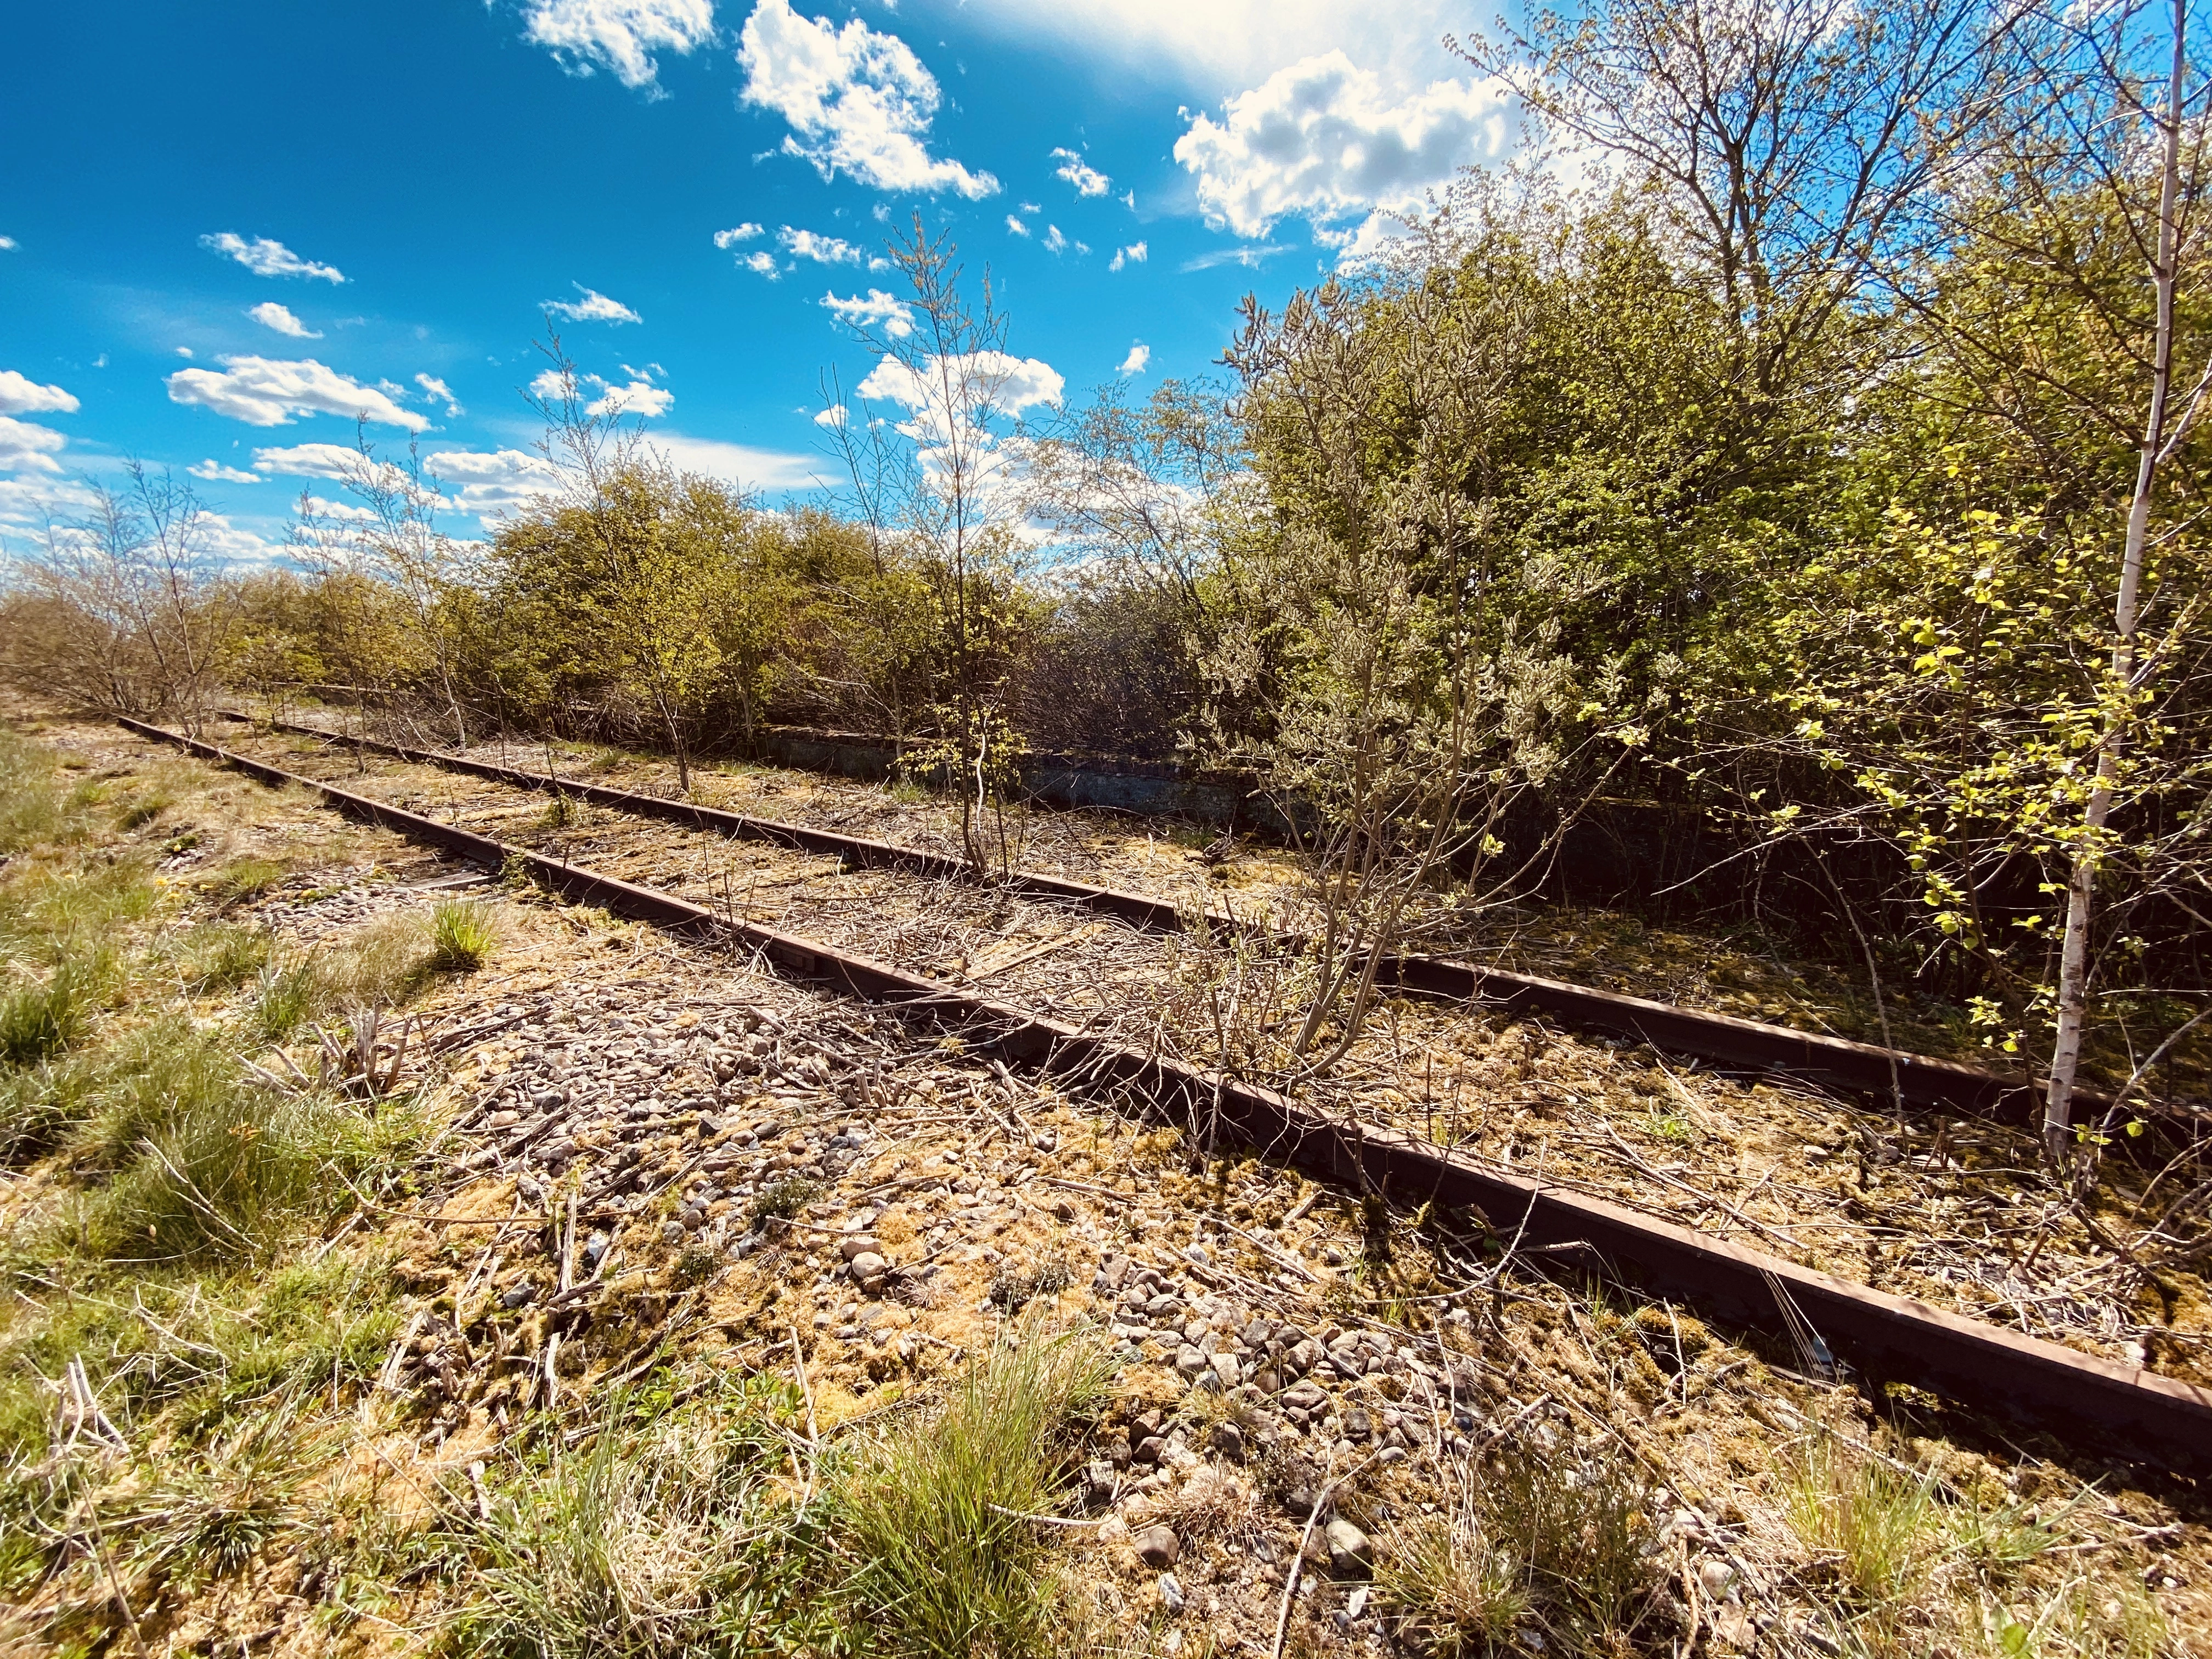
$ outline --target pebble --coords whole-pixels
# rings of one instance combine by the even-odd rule
[[[889,1267],[884,1257],[871,1250],[864,1250],[849,1258],[849,1273],[854,1281],[863,1285],[882,1279]]]
[[[1361,1529],[1340,1516],[1328,1522],[1324,1530],[1324,1539],[1328,1553],[1332,1571],[1343,1577],[1364,1574],[1371,1560],[1372,1548],[1370,1540]]]
[[[1208,1368],[1207,1358],[1195,1346],[1187,1343],[1178,1349],[1174,1360],[1175,1370],[1188,1382],[1194,1381]]]
[[[1161,1573],[1158,1582],[1158,1590],[1162,1603],[1167,1612],[1172,1614],[1181,1613],[1187,1604],[1186,1595],[1176,1576],[1171,1572]]]
[[[1134,1547],[1139,1559],[1149,1567],[1164,1569],[1173,1566],[1180,1556],[1180,1543],[1173,1530],[1164,1524],[1154,1524],[1134,1534]]]

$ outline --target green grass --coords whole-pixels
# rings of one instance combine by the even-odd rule
[[[799,1215],[820,1192],[817,1183],[802,1177],[792,1176],[777,1182],[758,1192],[747,1206],[748,1220],[755,1225],[767,1219],[789,1219]]]
[[[1030,1338],[996,1351],[956,1383],[939,1413],[886,1437],[863,1453],[832,1495],[831,1526],[838,1591],[851,1620],[872,1632],[884,1652],[915,1659],[963,1659],[983,1652],[1006,1656],[1050,1653],[1063,1620],[1037,1527],[1019,1516],[1055,1510],[1077,1422],[1102,1398],[1111,1365],[1092,1337]]]
[[[1513,1632],[1532,1608],[1527,1576],[1510,1553],[1489,1542],[1473,1522],[1433,1517],[1410,1524],[1389,1534],[1376,1570],[1377,1588],[1384,1601],[1404,1622],[1404,1632],[1419,1638],[1425,1650],[1445,1659],[1472,1659],[1509,1650]]]
[[[262,856],[249,856],[235,860],[222,872],[201,884],[204,890],[211,893],[224,907],[233,907],[251,902],[271,890],[289,873],[286,865],[277,860]]]
[[[65,957],[43,981],[19,987],[0,999],[0,1064],[21,1067],[49,1060],[81,1042],[106,998],[116,971],[112,954],[104,951]]]
[[[434,969],[450,972],[471,972],[483,966],[495,950],[498,939],[495,913],[491,907],[478,901],[446,900],[436,904],[431,918],[429,963]]]
[[[213,923],[194,928],[182,939],[179,962],[181,981],[189,990],[200,993],[230,991],[255,979],[270,962],[275,943],[266,929],[235,924]]]

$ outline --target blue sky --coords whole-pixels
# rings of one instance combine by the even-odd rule
[[[678,462],[782,497],[830,474],[814,419],[826,369],[857,383],[872,362],[843,319],[899,291],[878,260],[889,230],[914,215],[954,234],[972,277],[989,266],[1011,320],[1010,349],[1073,398],[1121,375],[1139,386],[1208,370],[1249,289],[1272,302],[1373,244],[1388,210],[1514,145],[1510,104],[1438,43],[1482,16],[1435,3],[1133,0],[871,0],[831,8],[776,0],[387,0],[370,8],[199,0],[189,6],[7,0],[0,91],[0,533],[17,552],[46,515],[68,518],[127,455],[194,472],[234,557],[266,556],[301,489],[336,496],[329,446],[351,444],[359,412],[380,447],[417,442],[444,477],[458,534],[528,495],[536,422],[522,402],[550,302],[569,350]]]

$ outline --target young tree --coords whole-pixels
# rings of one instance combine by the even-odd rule
[[[1021,740],[1007,718],[1006,692],[1011,656],[1029,619],[1010,580],[1017,562],[1021,505],[1012,458],[1003,441],[1003,425],[1026,406],[1058,401],[1060,381],[1044,364],[1015,358],[1006,350],[1007,326],[987,271],[975,301],[967,298],[950,234],[929,237],[919,216],[890,251],[912,298],[858,331],[877,362],[849,401],[829,403],[824,421],[852,481],[852,501],[880,549],[894,539],[917,558],[933,590],[931,616],[938,639],[935,708],[939,759],[960,789],[963,854],[978,868],[1010,862],[1003,808]],[[868,398],[899,404],[908,412],[904,421],[883,422],[868,409]],[[996,846],[986,849],[986,817],[997,827]]]

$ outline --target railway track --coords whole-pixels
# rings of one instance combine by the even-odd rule
[[[1911,1384],[1987,1412],[2033,1420],[2070,1443],[2104,1440],[2130,1458],[2195,1475],[2212,1474],[2212,1391],[1864,1286],[1589,1195],[1482,1165],[1397,1130],[1329,1119],[1260,1085],[1188,1065],[1103,1032],[814,938],[779,930],[668,891],[506,842],[143,722],[124,719],[125,727],[276,785],[306,787],[340,811],[493,870],[519,870],[562,896],[763,957],[783,970],[844,993],[959,1026],[969,1044],[1083,1090],[1133,1097],[1203,1137],[1219,1137],[1360,1193],[1480,1219],[1512,1249],[1576,1258],[1656,1294],[1680,1297],[1717,1320],[1779,1335],[1808,1324],[1838,1358],[1869,1379]],[[750,819],[763,838],[825,833]],[[899,863],[931,856],[889,848]],[[694,815],[709,810],[664,802]]]
[[[1387,958],[1379,977],[1384,987],[1415,997],[1455,1004],[1480,1004],[1512,1018],[1540,1016],[1582,1029],[1626,1036],[1728,1068],[1782,1077],[1917,1107],[2028,1126],[2040,1123],[2044,1081],[2030,1076],[2002,1074],[1950,1060],[1433,956],[1408,954]],[[879,841],[371,738],[337,733],[314,725],[228,717],[471,776],[836,860],[851,868],[905,870],[938,881],[982,880],[969,864],[940,854]],[[1044,902],[1074,905],[1153,933],[1181,932],[1195,918],[1167,898],[1042,875],[988,877],[994,886]],[[2185,1106],[2139,1101],[2131,1109],[2172,1132],[2212,1133],[2212,1114]],[[2116,1105],[2111,1096],[2083,1088],[2072,1096],[2075,1121],[2101,1119]],[[1237,925],[1218,915],[1207,918],[1216,926]]]

